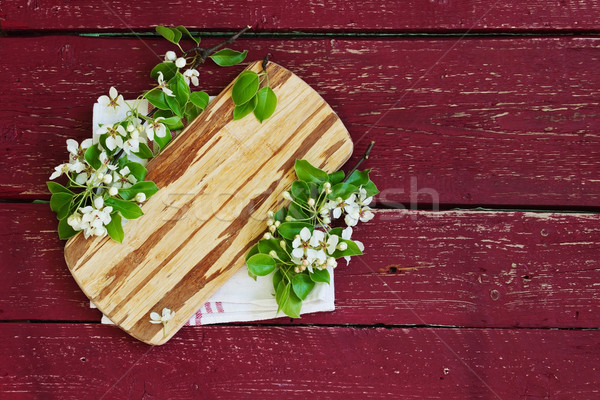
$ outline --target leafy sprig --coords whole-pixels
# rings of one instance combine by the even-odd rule
[[[280,208],[277,212],[269,211],[267,222],[268,231],[248,252],[245,259],[249,275],[254,279],[271,274],[278,310],[293,318],[299,318],[303,302],[317,284],[331,282],[328,267],[335,268],[339,258],[362,254],[363,244],[351,239],[352,229],[359,221],[366,222],[374,217],[368,205],[378,190],[369,177],[369,170],[361,171],[354,169],[347,178],[342,170],[330,174],[312,165],[306,160],[296,160],[295,171],[298,179],[292,183],[290,190],[283,193],[283,198],[290,202],[288,206]],[[347,227],[331,227],[332,220],[343,217]],[[373,145],[362,158],[366,159]]]
[[[193,36],[184,26],[172,27],[157,26],[156,32],[178,47],[179,53],[168,51],[165,55],[164,60],[154,67],[149,75],[157,84],[133,101],[125,101],[113,86],[108,95],[99,97],[98,102],[105,112],[117,114],[124,112],[125,117],[116,123],[101,125],[92,139],[86,139],[80,144],[71,139],[67,140],[69,161],[56,167],[47,184],[52,196],[49,204],[59,220],[58,231],[60,239],[68,239],[83,230],[85,237],[109,235],[113,239],[121,243],[124,238],[122,219],[136,219],[143,215],[140,205],[157,192],[158,188],[153,182],[145,180],[146,172],[145,163],[167,147],[175,134],[197,117],[208,105],[209,95],[202,91],[192,91],[191,86],[199,86],[199,73],[195,68],[209,58],[220,66],[233,66],[243,61],[247,54],[246,50],[241,52],[223,47],[230,44],[251,27],[246,27],[225,41],[207,49],[199,47],[200,38]],[[144,99],[156,108],[146,116],[139,110]],[[192,48],[184,50],[181,44],[183,39],[190,39],[194,44]],[[51,181],[64,174],[68,180],[65,185]]]

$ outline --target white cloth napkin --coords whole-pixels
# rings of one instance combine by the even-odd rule
[[[249,277],[247,267],[243,266],[240,270],[235,273],[190,319],[185,325],[201,325],[221,323],[255,321],[269,319],[285,315],[281,313],[277,315],[277,306],[272,285],[272,275],[258,277],[256,281]],[[322,283],[317,283],[312,291],[303,302],[301,314],[317,312],[331,311],[335,310],[334,299],[334,276],[332,268],[328,268],[330,275],[330,284]],[[125,111],[116,113],[108,110],[96,103],[93,110],[93,133],[95,137],[99,124],[113,124],[125,118]],[[147,112],[149,104],[145,100],[138,105],[139,112]],[[102,324],[114,324],[104,315],[102,319]],[[127,101],[133,107],[134,101]],[[94,304],[90,302],[90,307],[95,308]]]

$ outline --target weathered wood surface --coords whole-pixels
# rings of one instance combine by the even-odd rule
[[[247,327],[221,326],[183,329],[167,346],[150,348],[125,337],[114,327],[85,324],[30,324],[4,323],[0,335],[0,391],[5,399],[151,399],[241,399],[324,398],[365,399],[369,398],[436,399],[597,399],[600,395],[600,331],[541,330],[385,328],[359,329],[348,327]]]
[[[303,159],[330,173],[340,168],[352,154],[353,145],[348,132],[339,118],[318,93],[290,71],[274,63],[269,63],[267,70],[269,84],[277,96],[277,108],[271,117],[261,123],[254,116],[236,121],[232,120],[234,105],[231,94],[232,82],[207,107],[169,146],[149,163],[147,179],[156,183],[160,190],[143,204],[144,217],[130,221],[124,226],[125,238],[121,244],[108,237],[87,239],[81,234],[70,239],[65,246],[65,260],[73,276],[83,291],[108,318],[132,336],[149,344],[165,344],[200,307],[243,265],[246,252],[265,232],[267,211],[277,209],[283,202],[281,195],[295,179],[294,164],[297,159]],[[159,312],[167,307],[176,314],[165,327],[149,323],[150,312]],[[260,61],[249,65],[247,69],[258,73],[263,71]]]
[[[464,32],[470,30],[476,32],[536,31],[597,31],[600,14],[600,3],[596,0],[563,1],[553,0],[508,1],[461,0],[349,1],[312,1],[298,0],[286,1],[270,0],[193,2],[177,0],[165,4],[150,0],[132,1],[123,0],[94,3],[85,0],[53,1],[11,0],[3,2],[0,9],[0,25],[3,31],[96,31],[109,32],[152,31],[156,24],[171,25],[182,25],[199,30],[230,30],[250,24],[255,31],[284,32],[296,31],[319,32]]]
[[[343,261],[336,270],[336,312],[305,315],[301,320],[278,319],[270,322],[280,324],[338,324],[439,325],[481,327],[529,327],[592,328],[600,326],[600,306],[598,302],[600,263],[600,216],[592,214],[550,214],[454,211],[441,213],[376,210],[376,219],[355,229],[356,239],[365,242],[365,255],[353,259],[348,267]],[[88,302],[71,277],[62,258],[62,242],[57,239],[55,220],[46,205],[23,205],[3,205],[0,215],[0,225],[7,227],[4,240],[14,245],[0,248],[0,320],[28,320],[99,321],[99,311],[88,309]]]
[[[250,59],[259,59],[271,51],[274,60],[288,67],[315,88],[341,117],[357,144],[350,166],[373,139],[377,142],[371,161],[374,179],[383,191],[379,201],[410,203],[413,197],[423,206],[439,200],[440,204],[542,207],[596,207],[600,202],[600,154],[599,121],[600,75],[589,61],[597,59],[600,38],[547,37],[507,39],[489,38],[418,40],[241,40],[233,47],[250,49]],[[48,198],[44,183],[55,165],[64,161],[66,138],[82,139],[91,135],[91,107],[96,98],[114,84],[127,97],[134,97],[151,84],[147,71],[169,47],[159,40],[109,39],[52,36],[29,38],[0,38],[0,58],[12,61],[0,64],[0,103],[5,105],[0,111],[0,198]],[[236,76],[240,68],[215,68],[207,64],[202,73],[202,88],[216,94]]]

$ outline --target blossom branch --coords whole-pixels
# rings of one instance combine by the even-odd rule
[[[251,28],[250,24],[242,29],[234,35],[228,39],[212,47],[206,49],[200,47],[196,47],[189,50],[184,53],[185,56],[194,51],[198,57],[194,62],[190,68],[195,68],[206,61],[207,58],[212,54],[224,47],[231,44],[247,31]]]
[[[368,159],[371,151],[374,146],[375,142],[376,141],[372,141],[369,145],[367,149],[361,158],[353,168],[346,176],[344,180],[344,182],[348,180],[351,175],[355,172],[362,163],[364,161]]]

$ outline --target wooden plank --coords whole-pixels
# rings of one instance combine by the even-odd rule
[[[408,203],[417,198],[420,205],[438,201],[447,204],[545,207],[549,206],[594,207],[600,204],[600,153],[598,99],[600,95],[600,76],[590,63],[596,59],[600,38],[548,38],[441,40],[242,40],[237,47],[250,49],[251,59],[260,59],[269,51],[277,62],[290,68],[323,95],[349,129],[357,147],[351,166],[372,139],[378,142],[365,166],[374,168],[373,179],[383,191],[380,200],[389,203]],[[0,103],[7,105],[0,112],[0,198],[36,198],[48,196],[44,183],[55,165],[63,161],[65,140],[71,137],[80,140],[91,135],[91,106],[113,84],[128,97],[135,97],[151,84],[147,71],[168,47],[158,40],[108,39],[51,36],[31,38],[5,38],[0,40],[0,57],[12,61],[1,65]],[[202,71],[203,88],[217,94],[241,69],[208,67]]]
[[[434,399],[515,399],[519,398],[596,399],[600,394],[600,376],[595,365],[600,362],[600,331],[459,329],[358,329],[350,327],[247,327],[225,326],[186,328],[166,346],[149,347],[122,335],[117,328],[86,324],[4,324],[0,336],[0,346],[3,356],[0,360],[0,392],[3,398],[117,399],[146,398],[176,399],[203,398],[269,399],[314,397],[354,399],[377,398]]]
[[[317,92],[290,71],[272,62],[266,70],[268,83],[277,97],[277,108],[271,117],[261,123],[255,118],[233,121],[232,81],[207,107],[166,149],[149,162],[147,179],[156,183],[160,190],[143,204],[144,217],[130,221],[124,226],[125,238],[121,244],[107,236],[86,239],[82,234],[74,236],[65,244],[65,260],[74,278],[84,292],[108,318],[132,336],[149,344],[165,344],[217,290],[245,264],[245,254],[264,233],[267,211],[278,209],[283,202],[281,194],[290,187],[295,178],[294,166],[297,159],[304,159],[329,173],[337,171],[351,156],[353,145],[344,124]],[[150,312],[159,312],[168,307],[175,315],[164,328],[149,321]],[[249,64],[245,71],[262,72],[262,61]]]
[[[348,267],[342,261],[336,271],[336,312],[307,315],[300,320],[278,319],[268,323],[336,324],[439,325],[482,327],[519,327],[594,328],[600,326],[600,305],[598,301],[600,258],[600,214],[550,214],[454,211],[437,213],[377,210],[375,219],[355,229],[355,237],[366,245],[365,255],[353,259]],[[87,309],[88,303],[69,274],[62,258],[62,243],[57,238],[55,220],[46,205],[3,205],[0,222],[7,230],[5,241],[14,245],[0,248],[0,298],[1,320],[99,320],[99,311]]]
[[[463,32],[471,29],[476,32],[537,31],[577,31],[598,30],[597,22],[600,17],[600,3],[596,0],[586,0],[571,2],[536,0],[515,2],[506,0],[491,2],[482,0],[462,1],[437,0],[429,1],[408,0],[400,2],[354,1],[307,2],[302,0],[284,1],[269,0],[257,1],[216,1],[208,3],[171,2],[168,7],[150,0],[131,2],[123,0],[94,4],[81,0],[72,0],[68,2],[46,2],[15,0],[2,5],[0,20],[3,31],[103,31],[107,32],[136,30],[145,31],[153,29],[157,23],[175,26],[181,24],[197,30],[230,30],[250,24],[257,31],[282,32],[297,31],[320,32],[326,31],[359,32],[363,31],[392,32]]]

